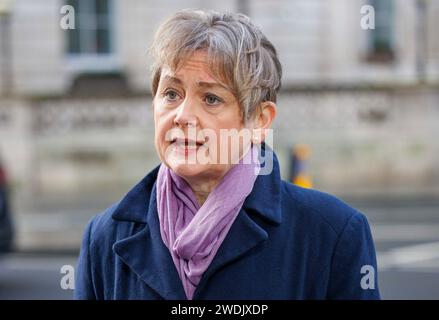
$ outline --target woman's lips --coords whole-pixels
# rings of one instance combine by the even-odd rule
[[[175,144],[180,146],[195,147],[204,145],[204,142],[199,142],[194,140],[178,138],[176,138],[171,141],[171,144]]]
[[[200,142],[193,140],[177,138],[172,141],[171,142],[172,150],[178,154],[182,155],[187,156],[196,152],[200,147],[205,146],[204,142]]]

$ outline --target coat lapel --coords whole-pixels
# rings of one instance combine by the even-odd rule
[[[136,233],[115,243],[113,249],[123,262],[129,266],[145,283],[164,299],[177,300],[181,300],[186,299],[184,290],[168,249],[164,244],[161,238],[157,210],[156,195],[155,184],[151,185],[158,170],[154,170],[151,174],[146,177],[143,182],[133,188],[130,195],[131,201],[135,202],[134,206],[122,202],[113,215],[114,219],[119,220],[137,222],[145,226]],[[140,204],[143,203],[147,205],[142,208]],[[152,175],[152,179],[147,178]],[[138,210],[142,212],[132,212]]]
[[[268,233],[251,219],[243,208],[241,210],[228,233],[209,267],[203,275],[199,284],[194,294],[194,299],[199,299],[202,294],[203,289],[211,276],[224,266],[246,255],[247,252],[268,239]]]
[[[263,223],[258,224],[250,217],[249,213],[256,215],[272,225],[277,225],[281,223],[280,199],[280,172],[277,157],[271,149],[263,145],[264,152],[266,157],[272,157],[273,163],[273,169],[270,175],[260,175],[256,180],[252,191],[245,201],[241,210],[224,240],[219,249],[211,264],[203,275],[201,280],[194,294],[194,299],[198,299],[202,297],[202,291],[209,279],[213,275],[224,266],[243,257],[252,249],[261,244],[269,238],[269,235],[265,228]],[[261,164],[264,160],[259,158]]]
[[[181,282],[167,248],[152,235],[153,232],[147,224],[140,232],[130,237],[115,243],[114,248],[115,253],[120,257],[122,261],[130,267],[145,283],[164,299],[169,300],[181,300],[186,298]]]

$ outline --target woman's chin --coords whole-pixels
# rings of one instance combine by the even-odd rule
[[[186,163],[188,162],[171,160],[171,161],[167,163],[170,169],[178,175],[182,177],[193,177],[201,174],[207,170],[208,170],[207,165],[201,164],[190,164]]]
[[[205,150],[197,148],[197,152],[188,152],[184,153],[180,152],[168,152],[164,154],[165,164],[174,172],[178,175],[184,178],[191,178],[222,175],[228,169],[229,165],[220,164],[215,160],[209,158],[210,154],[205,152]]]
[[[165,162],[167,166],[177,174],[181,176],[193,176],[199,174],[207,169],[208,165],[197,163],[196,159],[189,159],[183,156],[174,154],[169,154],[165,157],[166,161]]]

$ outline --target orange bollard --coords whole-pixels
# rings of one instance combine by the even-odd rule
[[[309,158],[311,154],[311,151],[309,146],[305,144],[298,144],[292,148],[292,155],[291,178],[292,183],[304,188],[312,188],[313,185],[311,176],[307,170],[307,166]]]

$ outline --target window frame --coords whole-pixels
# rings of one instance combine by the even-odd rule
[[[367,53],[366,58],[368,62],[381,63],[391,63],[395,61],[395,47],[396,43],[395,32],[396,32],[395,27],[396,4],[394,0],[369,0],[369,5],[373,6],[375,10],[375,30],[369,30],[367,38]],[[388,8],[386,8],[390,13],[386,15],[389,16],[389,20],[384,27],[388,28],[386,37],[385,42],[388,47],[383,49],[378,49],[376,44],[380,37],[384,34],[380,32],[380,28],[383,28],[383,24],[381,22],[381,15],[386,14],[379,9],[383,9],[384,7],[380,1],[388,1]]]
[[[65,65],[67,70],[72,73],[81,73],[85,72],[94,73],[109,73],[117,71],[120,71],[121,67],[116,48],[117,39],[114,27],[116,23],[114,6],[116,1],[108,0],[108,25],[107,29],[109,34],[108,43],[108,52],[97,52],[96,46],[97,40],[97,35],[96,31],[98,27],[98,17],[95,9],[96,1],[86,0],[78,0],[79,6],[88,8],[87,12],[80,11],[79,8],[75,8],[75,17],[78,21],[82,19],[89,19],[91,15],[90,12],[95,12],[93,15],[95,19],[90,19],[87,24],[93,25],[93,32],[85,32],[81,34],[81,29],[76,26],[79,33],[79,40],[80,52],[69,52],[69,39],[67,34],[65,37],[65,48],[64,52],[65,56]],[[91,44],[94,46],[92,52],[83,51],[81,50],[83,43],[90,49]],[[66,30],[68,33],[70,30]]]

